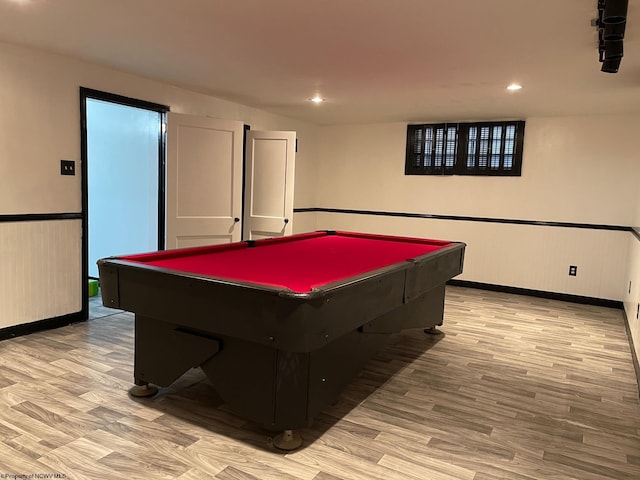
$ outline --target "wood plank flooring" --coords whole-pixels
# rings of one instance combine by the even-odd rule
[[[58,478],[81,479],[127,478],[132,479],[230,480],[245,479],[365,480],[376,479],[490,480],[501,479],[640,479],[640,406],[635,374],[621,311],[458,287],[447,288],[444,335],[429,336],[416,329],[394,337],[342,394],[339,401],[319,416],[312,428],[301,431],[305,444],[301,450],[286,454],[275,451],[268,443],[268,432],[229,413],[202,372],[193,370],[152,399],[133,400],[126,394],[132,380],[133,315],[95,306],[91,321],[0,342],[0,474],[59,474]]]

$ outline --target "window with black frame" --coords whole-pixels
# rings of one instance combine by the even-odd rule
[[[525,121],[504,121],[502,122],[448,123],[407,125],[407,135],[405,175],[475,175],[520,176],[522,167],[522,156]]]

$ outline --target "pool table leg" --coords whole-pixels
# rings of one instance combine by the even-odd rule
[[[136,380],[136,384],[129,389],[129,394],[134,397],[147,397],[155,395],[158,391],[157,387],[146,382]]]
[[[442,323],[439,324],[429,328],[424,329],[424,333],[432,335],[442,335],[443,333],[438,327],[442,326]]]
[[[290,451],[294,450],[298,448],[302,445],[302,438],[299,433],[295,432],[292,430],[284,430],[284,432],[274,437],[273,441],[273,445],[277,448],[281,450]]]

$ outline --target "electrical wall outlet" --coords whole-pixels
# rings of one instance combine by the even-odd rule
[[[577,266],[573,265],[570,265],[569,268],[569,276],[577,276]]]

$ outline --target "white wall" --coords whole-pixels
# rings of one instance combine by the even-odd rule
[[[80,212],[81,205],[80,175],[63,177],[59,175],[59,159],[80,160],[79,87],[82,86],[170,106],[171,111],[242,121],[250,125],[252,129],[285,130],[297,130],[301,147],[296,158],[296,181],[300,188],[296,190],[296,204],[306,205],[313,194],[314,174],[305,161],[305,143],[315,130],[312,125],[245,106],[67,57],[0,42],[0,100],[3,110],[0,120],[0,177],[3,181],[0,191],[0,213],[67,212]]]
[[[630,289],[628,282],[624,297],[624,307],[628,322],[637,358],[640,358],[640,320],[638,317],[638,309],[640,309],[640,241],[634,237],[629,239],[629,249],[630,253],[628,263],[627,278],[631,285]]]
[[[314,164],[306,159],[308,150],[305,146],[315,131],[309,124],[241,105],[67,57],[0,42],[0,106],[0,214],[57,213],[76,213],[81,211],[80,138],[79,87],[82,86],[170,106],[172,111],[243,121],[254,129],[297,130],[300,146],[296,161],[296,188],[294,206],[305,206],[314,203]],[[81,308],[80,220],[55,222],[49,227],[36,228],[29,222],[2,225],[0,249],[0,294],[0,328],[78,312]],[[60,176],[60,159],[75,160],[78,167],[76,176]],[[41,295],[42,284],[57,296],[55,302]],[[35,269],[24,263],[36,253],[41,261]],[[63,260],[58,259],[60,247],[64,250]],[[301,218],[300,223],[315,221]],[[305,226],[293,225],[297,231]],[[45,284],[37,283],[46,278]],[[13,286],[8,289],[8,280]]]
[[[323,213],[319,213],[317,219],[318,228],[413,236],[460,241],[467,243],[463,273],[457,279],[475,282],[604,299],[621,300],[629,234],[625,232],[587,231],[581,229],[457,221]],[[578,274],[575,278],[568,275],[568,265],[578,265]],[[593,256],[594,251],[603,252]]]
[[[635,236],[630,235],[628,241],[629,255],[626,274],[627,286],[624,297],[624,308],[628,320],[636,355],[640,360],[640,256],[640,239]],[[635,213],[632,225],[640,232],[640,188],[635,204]]]
[[[587,117],[531,118],[526,123],[523,169],[521,177],[442,176],[404,176],[406,123],[346,126],[320,127],[317,204],[321,207],[363,209],[468,216],[567,222],[629,225],[633,217],[636,199],[636,175],[640,170],[635,157],[640,116],[595,116]]]
[[[48,221],[0,223],[0,328],[23,324],[39,320],[64,316],[79,311],[81,307],[81,220],[64,220],[62,221]]]
[[[634,218],[637,190],[637,180],[640,169],[636,156],[640,116],[614,116],[529,118],[526,124],[522,177],[404,176],[406,124],[357,125],[346,127],[321,127],[318,141],[317,207],[323,208],[356,209],[427,214],[628,226]],[[464,274],[459,278],[471,281],[622,301],[625,290],[629,233],[617,231],[427,219],[415,219],[322,213],[316,219],[318,228],[337,228],[423,236],[463,241],[468,244]],[[568,265],[578,265],[577,277],[568,277]]]
[[[80,160],[79,85],[171,106],[171,111],[244,121],[254,129],[297,130],[299,143],[296,166],[295,207],[324,207],[601,224],[640,225],[637,151],[640,116],[606,116],[527,119],[523,175],[518,178],[447,177],[404,177],[405,123],[320,127],[78,60],[0,42],[0,171],[0,214],[75,212],[81,211],[80,176],[59,176],[59,159]],[[294,217],[294,232],[326,228],[337,228],[438,237],[468,242],[465,276],[468,280],[625,301],[637,346],[640,342],[639,322],[633,320],[640,295],[640,242],[623,232],[332,214],[297,213]],[[0,236],[0,328],[79,311],[80,307],[80,221],[65,221],[46,226],[27,223],[2,225]],[[29,285],[51,288],[56,302],[35,296]],[[35,251],[42,260],[37,270],[25,264]],[[578,264],[578,277],[569,278],[566,271],[569,264]],[[58,258],[61,244],[69,258]],[[633,279],[631,295],[627,293],[629,277]]]

